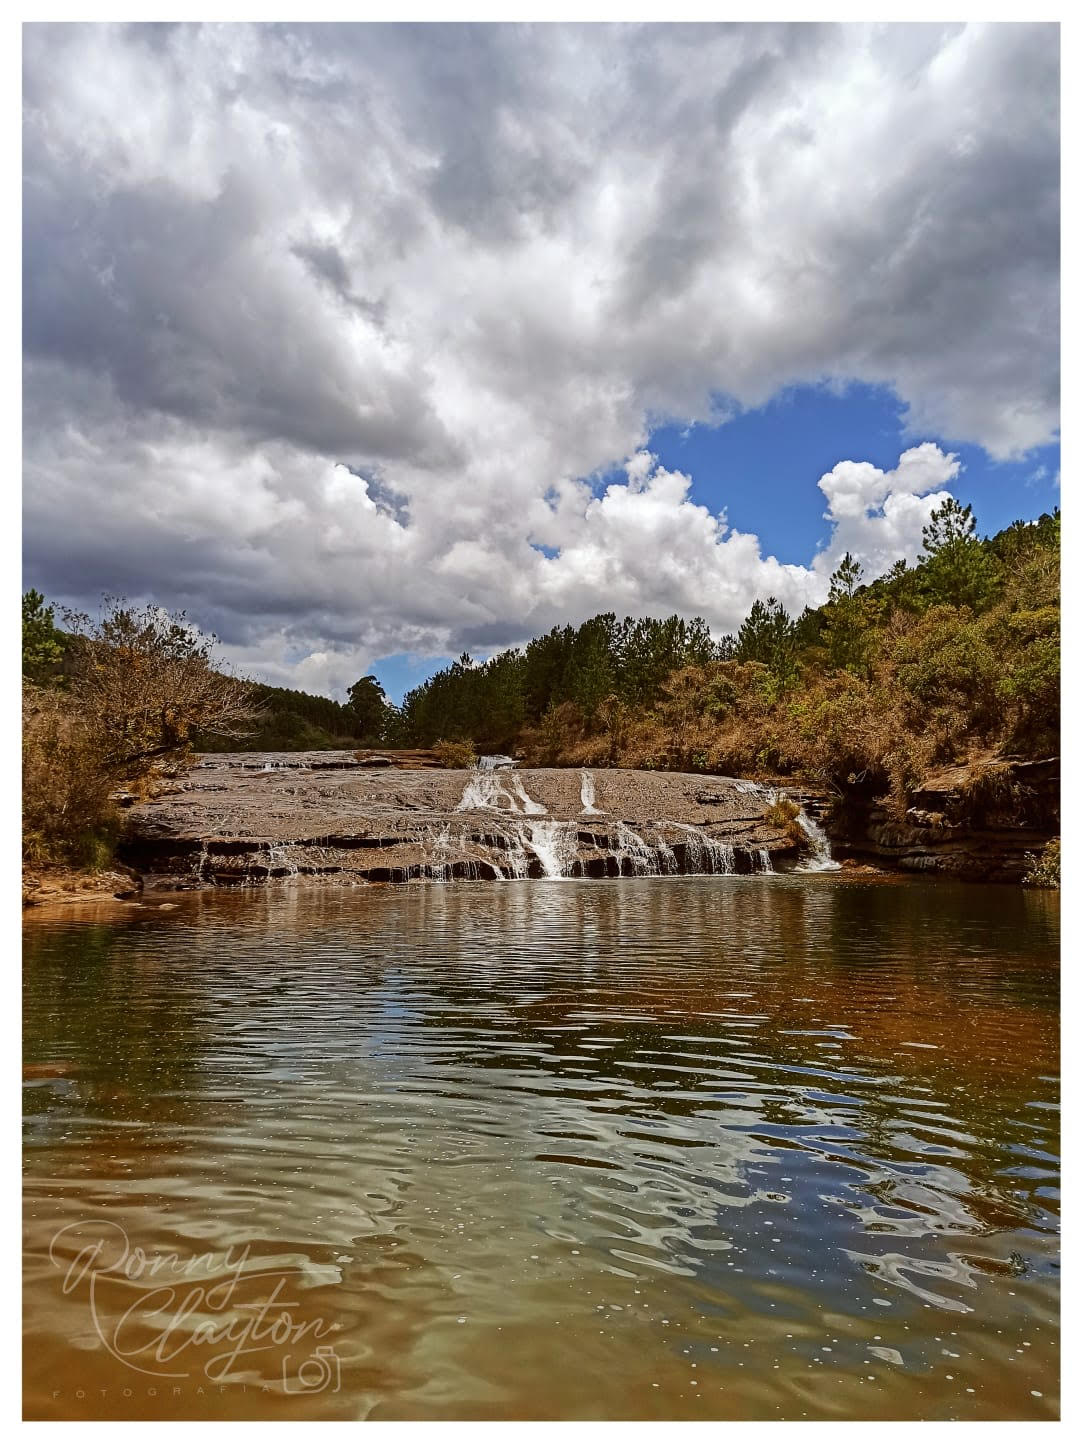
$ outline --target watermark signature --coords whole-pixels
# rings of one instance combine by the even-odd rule
[[[213,1384],[226,1384],[240,1372],[273,1366],[275,1388],[292,1395],[337,1392],[341,1386],[341,1362],[332,1345],[319,1342],[340,1327],[319,1317],[300,1317],[301,1300],[287,1297],[299,1269],[263,1269],[251,1257],[250,1247],[198,1254],[151,1253],[132,1245],[122,1225],[104,1219],[67,1224],[51,1238],[49,1260],[63,1275],[62,1290],[66,1296],[86,1296],[95,1335],[114,1359],[143,1376],[170,1381],[204,1378]]]

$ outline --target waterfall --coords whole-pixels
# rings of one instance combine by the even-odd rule
[[[532,875],[556,878],[614,875],[614,865],[625,876],[650,876],[689,873],[731,875],[738,872],[734,844],[717,840],[696,824],[663,819],[647,824],[645,837],[628,822],[614,820],[605,826],[606,835],[594,841],[588,832],[580,839],[580,822],[549,817],[546,806],[530,797],[510,758],[495,756],[482,758],[466,782],[455,812],[495,812],[501,815],[498,872],[505,878],[524,878]],[[590,770],[580,771],[580,818],[606,815],[596,804],[595,782]],[[813,870],[833,868],[824,836],[802,813],[802,824],[814,846]],[[775,871],[768,848],[748,849],[750,871],[768,874]],[[433,876],[447,876],[443,862],[451,842],[446,828],[434,844]],[[760,797],[768,794],[759,784],[741,782],[737,790]],[[679,842],[667,841],[664,831],[681,836]],[[474,840],[487,848],[492,844],[482,836]],[[593,851],[580,853],[580,840]]]
[[[576,856],[577,830],[574,824],[548,821],[524,824],[528,842],[541,865],[545,877],[554,878],[568,876]]]
[[[268,871],[280,875],[296,877],[298,873],[297,864],[287,855],[285,846],[278,844],[268,844],[266,851]]]
[[[519,775],[513,772],[509,777],[509,785],[518,801],[522,804],[522,812],[527,815],[543,815],[548,811],[542,804],[534,802],[526,793]]]
[[[450,825],[446,824],[432,836],[430,854],[430,878],[434,881],[448,881],[451,877],[451,863],[447,861],[452,849],[452,842],[450,832]]]
[[[513,768],[515,759],[503,754],[492,754],[479,757],[477,766],[480,771],[495,771],[499,769]]]
[[[592,774],[584,770],[581,774],[581,815],[602,815],[604,811],[596,806],[595,782]]]
[[[641,876],[650,875],[658,870],[658,850],[652,847],[626,823],[622,822],[617,825],[616,843],[621,860],[627,859],[634,875]]]
[[[811,854],[801,865],[798,870],[808,872],[832,871],[840,869],[840,864],[832,858],[829,839],[823,829],[802,809],[795,819],[810,842]]]
[[[517,773],[501,768],[484,768],[480,767],[472,772],[466,784],[461,798],[455,811],[484,810],[498,810],[529,815],[544,815],[548,809],[529,798]]]
[[[514,879],[527,877],[529,863],[524,846],[524,840],[522,834],[517,831],[507,835],[508,846],[506,850],[506,857],[507,877]]]
[[[687,835],[686,854],[690,866],[686,867],[685,871],[725,874],[735,873],[734,851],[732,845],[717,842],[701,829],[687,823],[670,823]]]

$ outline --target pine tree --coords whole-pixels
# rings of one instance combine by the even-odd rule
[[[22,673],[29,681],[41,683],[51,679],[63,659],[63,634],[54,626],[54,608],[46,605],[42,594],[32,588],[22,596]]]
[[[996,564],[976,535],[976,522],[970,505],[963,506],[950,496],[941,507],[933,511],[928,524],[923,529],[924,584],[926,593],[932,601],[979,609],[989,598],[998,580]]]
[[[837,669],[860,670],[864,664],[867,647],[868,628],[865,623],[864,610],[857,594],[861,583],[862,567],[848,551],[831,577],[827,613],[826,637],[829,663]]]
[[[742,662],[758,662],[767,666],[778,681],[788,685],[796,673],[796,644],[795,627],[782,605],[773,597],[769,597],[766,603],[757,599],[737,634],[736,659]]]

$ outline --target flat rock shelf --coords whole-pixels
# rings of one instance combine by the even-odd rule
[[[764,819],[774,793],[751,782],[699,775],[631,770],[518,769],[505,765],[443,770],[364,767],[350,752],[202,754],[184,780],[152,800],[132,805],[122,858],[143,876],[145,887],[244,886],[301,877],[363,883],[394,883],[425,880],[632,876],[692,873],[766,873],[816,859],[817,839],[809,829],[807,847]]]

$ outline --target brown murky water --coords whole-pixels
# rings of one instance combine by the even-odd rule
[[[190,896],[173,912],[134,909],[30,919],[26,945],[26,1415],[35,1418],[701,1419],[1051,1418],[1058,1410],[1058,919],[1050,898],[1008,888],[855,881],[824,875],[462,885]]]

